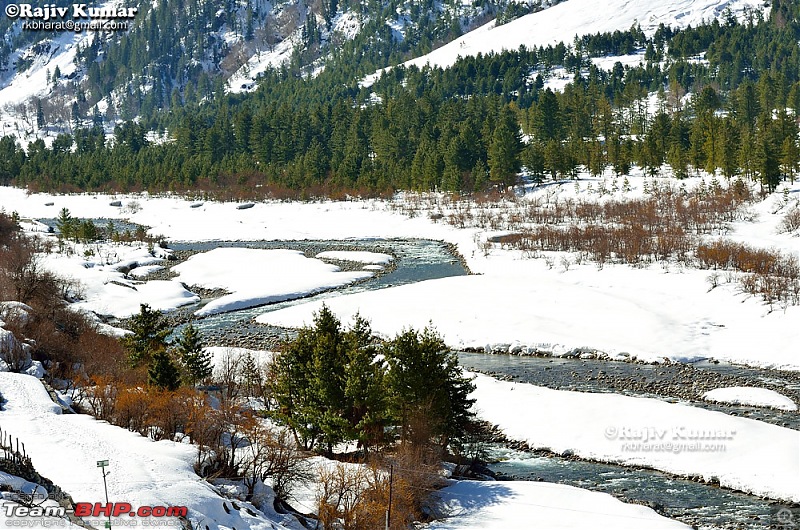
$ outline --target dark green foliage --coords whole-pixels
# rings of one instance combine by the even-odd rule
[[[346,396],[346,375],[348,360],[348,347],[353,346],[353,339],[348,340],[339,321],[327,307],[323,307],[315,317],[313,326],[301,330],[296,339],[289,344],[276,361],[274,394],[278,405],[278,416],[290,426],[299,442],[308,448],[319,445],[330,452],[335,444],[354,437],[353,432],[354,427]]]
[[[128,354],[128,362],[133,369],[143,365],[149,365],[155,354],[165,351],[167,347],[167,337],[170,332],[169,326],[160,311],[152,309],[148,304],[141,304],[139,313],[131,317],[129,326],[132,333],[123,337],[121,341]]]
[[[731,17],[676,31],[662,25],[650,39],[638,28],[577,38],[574,42],[460,59],[448,69],[395,66],[368,89],[358,83],[366,73],[431,48],[435,41],[459,31],[458,23],[440,16],[401,42],[394,41],[381,16],[394,16],[392,6],[366,6],[381,15],[370,19],[363,34],[340,46],[317,77],[297,75],[304,63],[317,57],[324,45],[316,19],[310,16],[304,29],[305,48],[297,53],[292,68],[267,71],[253,95],[224,95],[213,73],[188,69],[187,52],[173,53],[178,44],[198,52],[200,42],[183,43],[174,35],[163,35],[162,23],[169,22],[168,0],[123,40],[128,47],[104,49],[97,41],[80,51],[91,79],[89,92],[107,93],[114,78],[132,76],[154,57],[140,57],[132,51],[158,38],[153,54],[170,63],[145,95],[138,84],[129,91],[131,117],[148,105],[155,109],[174,103],[176,108],[117,126],[113,149],[105,144],[101,127],[74,130],[74,153],[69,138],[57,139],[49,149],[40,141],[31,142],[26,156],[11,137],[0,140],[0,182],[54,189],[203,189],[232,194],[294,191],[299,198],[339,192],[379,193],[397,189],[472,191],[515,183],[522,163],[536,180],[574,176],[580,168],[599,176],[609,164],[617,174],[626,174],[634,163],[653,175],[667,162],[679,178],[701,169],[731,177],[739,174],[762,181],[766,189],[774,189],[783,174],[793,175],[798,145],[789,120],[779,115],[786,108],[800,110],[799,7],[789,2],[775,2],[769,19],[761,21],[757,15],[741,24]],[[626,53],[646,48],[647,63],[633,68],[618,64],[603,72],[586,60],[591,57]],[[550,67],[564,66],[574,78],[561,93],[542,88]],[[175,141],[156,144],[145,142],[145,130],[166,130]],[[646,94],[663,94],[660,112],[648,117]],[[242,31],[251,35],[260,14],[242,11]],[[198,5],[198,16],[213,28],[224,22]],[[688,108],[683,108],[686,94],[695,93]],[[524,147],[520,141],[520,129],[530,141]],[[694,59],[704,51],[709,64]],[[657,59],[666,55],[671,58],[667,66]]]
[[[186,374],[187,383],[193,386],[211,376],[212,372],[212,357],[210,353],[204,351],[202,341],[197,330],[192,324],[188,324],[183,330],[181,335],[174,343],[175,349],[184,367]]]
[[[14,136],[5,136],[0,139],[0,183],[7,186],[18,174],[26,159],[25,151],[19,146]]]
[[[77,226],[77,222],[71,215],[70,211],[66,208],[62,208],[59,213],[56,223],[59,238],[68,239],[75,238]]]
[[[160,350],[153,354],[151,364],[148,370],[148,384],[167,391],[173,391],[179,388],[180,384],[180,370],[169,354],[166,350]]]
[[[491,182],[504,186],[515,184],[520,166],[519,155],[522,149],[518,122],[511,109],[505,107],[498,118],[489,146],[488,154],[489,178]]]
[[[357,316],[350,327],[343,331],[339,320],[324,306],[315,316],[313,325],[300,331],[297,338],[289,343],[275,362],[273,392],[278,405],[276,417],[287,424],[295,434],[297,441],[307,448],[320,447],[329,452],[336,443],[356,439],[366,450],[384,442],[384,428],[390,425],[401,425],[405,441],[429,441],[410,437],[412,433],[423,436],[413,425],[421,420],[428,425],[427,438],[434,437],[444,445],[463,428],[469,417],[471,383],[462,377],[455,355],[449,352],[439,337],[428,328],[420,334],[411,330],[381,348],[374,343],[369,325],[363,318]],[[381,353],[385,356],[386,362],[377,361]]]
[[[442,446],[447,445],[449,439],[457,436],[464,431],[471,416],[470,408],[474,400],[467,398],[474,388],[470,380],[464,377],[458,363],[456,354],[450,351],[436,332],[429,327],[420,332],[412,329],[402,333],[387,343],[384,352],[389,368],[386,376],[391,404],[390,410],[402,428],[403,439],[415,442],[422,442],[414,430],[424,421],[424,436],[432,435],[438,438]]]
[[[307,448],[314,446],[321,434],[315,411],[315,396],[311,388],[314,344],[318,341],[329,342],[324,335],[324,326],[333,316],[325,306],[315,318],[315,327],[302,329],[295,340],[291,342],[275,361],[276,381],[274,391],[278,406],[278,417],[287,423],[303,446]],[[337,320],[335,334],[339,333]]]
[[[366,320],[358,315],[346,334],[345,339],[348,358],[345,368],[344,379],[345,398],[347,403],[347,418],[352,428],[351,435],[355,434],[362,446],[367,449],[384,443],[384,428],[389,422],[387,396],[385,390],[385,373],[383,364],[375,361],[379,350],[373,341],[370,325]]]

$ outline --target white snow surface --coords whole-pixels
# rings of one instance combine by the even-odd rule
[[[492,21],[470,32],[427,54],[409,61],[403,64],[422,67],[428,64],[445,68],[453,65],[458,58],[518,49],[522,45],[529,47],[553,45],[563,42],[571,43],[574,36],[626,30],[638,22],[646,34],[652,35],[661,23],[674,27],[684,27],[719,18],[727,8],[738,18],[743,18],[745,10],[765,12],[764,2],[757,0],[676,0],[668,2],[660,2],[656,0],[642,0],[634,2],[627,0],[607,0],[600,6],[594,0],[568,0],[547,9],[521,17],[499,27]]]
[[[330,259],[344,261],[349,261],[367,264],[387,264],[394,260],[390,254],[365,251],[325,251],[317,254],[316,257],[322,259]]]
[[[22,325],[26,325],[30,318],[30,314],[34,311],[29,305],[16,301],[2,301],[0,304],[0,326],[4,325],[3,321],[15,321]]]
[[[388,337],[408,326],[423,327],[432,321],[451,347],[471,346],[499,351],[539,351],[560,355],[580,349],[595,350],[616,358],[628,356],[650,361],[709,358],[766,367],[800,370],[796,346],[800,341],[800,328],[794,324],[800,316],[800,307],[770,308],[759,298],[744,295],[735,283],[726,283],[723,277],[717,287],[709,291],[709,272],[672,264],[637,268],[608,264],[601,269],[590,263],[575,264],[575,257],[566,253],[546,253],[552,264],[495,246],[485,250],[483,243],[498,232],[479,228],[459,228],[432,220],[425,209],[411,219],[392,207],[405,201],[400,196],[392,203],[378,200],[302,203],[260,202],[248,210],[236,210],[232,203],[206,202],[192,209],[193,201],[179,197],[27,194],[24,190],[0,187],[0,207],[28,217],[52,217],[53,210],[65,207],[85,217],[129,218],[174,241],[361,239],[417,238],[442,240],[455,245],[474,275],[447,278],[369,292],[327,298],[326,303],[346,322],[356,310],[371,320],[373,329]],[[787,254],[800,255],[800,237],[780,232],[780,221],[800,196],[800,183],[787,187],[789,201],[781,191],[749,207],[751,220],[732,223],[724,237],[760,248],[776,248]],[[84,259],[52,255],[42,258],[54,269],[84,282],[88,300],[107,276],[119,279],[124,275],[99,264],[88,270]],[[530,197],[598,200],[588,187],[598,188],[601,179],[583,179],[529,188]],[[320,303],[311,301],[261,317],[262,321],[298,326],[309,322]],[[611,199],[641,196],[645,180],[635,174],[628,176],[632,190],[615,192]],[[227,260],[227,270],[252,275],[260,282],[258,266]],[[139,204],[137,213],[126,213],[107,204],[111,198]],[[92,302],[116,305],[115,300],[98,296]],[[119,295],[135,295],[137,291],[118,286]],[[689,189],[699,184],[699,177],[683,181]],[[177,306],[180,299],[176,296],[169,305]],[[608,189],[613,176],[604,177]],[[566,271],[561,262],[563,258],[570,264]],[[133,300],[128,309],[139,309]]]
[[[262,350],[256,350],[238,347],[232,347],[210,346],[203,349],[212,355],[212,365],[215,370],[221,369],[225,363],[226,355],[235,359],[242,360],[249,354],[259,366],[268,364],[273,360],[275,353],[270,351]]]
[[[0,415],[0,421],[4,430],[23,442],[36,470],[70,493],[76,502],[105,503],[103,482],[96,464],[100,460],[109,460],[108,495],[111,502],[129,502],[134,508],[144,506],[187,506],[190,520],[200,521],[211,530],[231,529],[278,530],[301,528],[292,518],[274,513],[252,517],[244,509],[224,511],[223,500],[210,485],[193,473],[192,464],[196,457],[196,446],[168,441],[154,442],[137,434],[95,419],[87,415],[62,415],[60,407],[52,403],[38,379],[25,375],[0,372],[0,392],[7,401]],[[95,521],[100,528],[104,521]]]
[[[599,528],[611,530],[668,529],[689,529],[686,525],[659,515],[649,508],[639,505],[623,503],[610,495],[565,485],[541,482],[511,481],[494,482],[458,481],[436,493],[442,500],[448,517],[425,526],[428,530],[456,530],[480,528],[484,530],[527,530],[534,527],[548,530],[586,528]]]
[[[787,411],[797,411],[799,406],[791,399],[773,390],[763,388],[747,387],[726,387],[714,389],[703,394],[703,399],[710,401],[738,405],[761,406],[774,408]]]
[[[567,272],[548,269],[541,261],[498,261],[497,268],[482,275],[459,276],[410,284],[389,289],[350,294],[323,301],[345,322],[357,313],[368,316],[375,331],[388,337],[408,326],[422,328],[432,322],[448,344],[455,348],[477,348],[492,351],[532,352],[562,355],[581,349],[600,351],[614,358],[633,357],[648,361],[659,361],[665,358],[688,361],[711,357],[774,366],[797,367],[800,362],[793,353],[795,344],[800,343],[800,330],[778,314],[765,315],[766,309],[758,303],[735,303],[736,296],[721,289],[708,292],[707,271],[687,270],[680,272],[612,266],[600,271],[592,265],[575,266]],[[297,327],[310,324],[323,302],[316,300],[263,314],[256,319],[261,323]],[[798,308],[790,308],[786,314],[799,314]],[[773,346],[763,347],[766,340]]]
[[[73,281],[78,285],[82,300],[72,305],[75,309],[92,311],[97,314],[125,318],[140,312],[140,304],[149,304],[151,308],[163,311],[173,310],[181,306],[199,301],[199,297],[185,289],[178,281],[166,281],[162,280],[145,282],[129,279],[123,271],[129,269],[133,271],[162,262],[161,258],[155,258],[143,247],[92,245],[96,256],[86,259],[77,255],[66,256],[59,254],[46,254],[41,257],[41,263],[46,267],[62,277]]]
[[[359,271],[343,272],[337,267],[312,258],[307,258],[299,251],[280,249],[219,248],[192,256],[185,262],[172,267],[172,271],[177,272],[179,280],[189,285],[196,285],[212,289],[225,289],[231,293],[210,302],[195,313],[202,316],[297,298],[326,289],[342,286],[352,282],[370,277],[372,273]]]
[[[5,515],[10,512],[12,506],[21,505],[18,492],[33,496],[34,502],[46,510],[58,507],[58,501],[46,498],[48,494],[44,487],[8,473],[0,471],[0,484],[9,487],[14,491],[4,491],[0,493],[0,526],[31,526],[31,520],[24,521],[25,518]],[[38,526],[46,528],[57,527],[78,530],[82,527],[75,525],[68,520],[52,516],[44,516],[37,519]]]
[[[232,93],[253,92],[257,87],[258,76],[271,68],[279,68],[285,63],[289,61],[295,45],[300,39],[299,31],[291,35],[273,47],[269,50],[258,50],[226,81],[227,92]]]
[[[499,426],[509,438],[526,442],[533,448],[548,448],[558,453],[569,451],[580,457],[624,464],[646,466],[680,475],[700,475],[706,480],[719,480],[720,485],[759,495],[797,502],[800,498],[800,433],[794,430],[709,410],[647,398],[632,397],[608,393],[589,393],[554,390],[533,385],[500,381],[476,373],[476,389],[470,397],[477,399],[476,410],[480,418]]]
[[[356,37],[358,33],[361,29],[362,23],[359,19],[358,14],[352,11],[338,13],[332,20],[332,31],[340,34],[347,39],[351,40]]]

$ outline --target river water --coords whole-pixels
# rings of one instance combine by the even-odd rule
[[[699,392],[719,386],[744,383],[781,389],[796,400],[800,397],[800,384],[793,374],[706,362],[693,365],[649,365],[586,359],[543,358],[475,353],[459,353],[460,361],[466,368],[518,381],[557,389],[590,392],[613,392],[685,402],[694,405],[761,420],[800,430],[798,414],[760,408],[709,404],[699,399]],[[492,471],[510,479],[555,482],[612,494],[626,501],[649,505],[667,516],[701,528],[770,528],[775,522],[776,504],[769,501],[705,484],[674,478],[659,472],[550,456],[542,456],[494,445],[488,449]],[[258,248],[285,248],[301,250],[310,255],[323,250],[367,250],[392,253],[396,258],[394,270],[360,283],[318,294],[313,298],[324,298],[468,273],[443,243],[424,240],[360,240],[354,241],[248,242],[179,243],[170,245],[175,250],[203,251],[222,246]],[[306,301],[296,300],[207,317],[194,322],[205,337],[225,343],[235,338],[237,344],[255,346],[289,336],[291,331],[254,324],[254,316]]]
[[[393,265],[386,273],[377,275],[365,281],[314,295],[313,299],[325,299],[336,296],[402,285],[427,280],[468,274],[464,267],[445,244],[436,240],[397,240],[310,241],[213,242],[191,243],[172,243],[169,247],[176,251],[205,251],[220,247],[299,250],[312,257],[319,252],[331,250],[359,250],[388,253],[395,257]],[[258,324],[253,321],[258,315],[308,301],[304,298],[210,316],[197,320],[193,324],[211,343],[270,348],[276,341],[291,335],[287,330]]]

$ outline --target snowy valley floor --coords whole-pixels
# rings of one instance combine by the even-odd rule
[[[79,218],[124,218],[151,227],[150,232],[172,241],[426,238],[454,243],[474,274],[330,298],[325,301],[345,323],[357,312],[369,319],[375,332],[388,337],[407,327],[433,324],[451,347],[523,352],[532,351],[561,355],[579,350],[601,353],[615,359],[688,361],[709,358],[755,366],[799,370],[800,307],[768,308],[760,299],[742,294],[732,282],[709,288],[709,272],[673,263],[636,268],[624,265],[578,263],[568,254],[553,254],[550,261],[526,258],[522,253],[486,244],[487,239],[502,232],[477,228],[457,228],[429,216],[447,210],[419,211],[412,217],[385,201],[293,203],[267,202],[239,211],[234,203],[206,202],[192,209],[192,201],[176,197],[29,194],[13,188],[1,188],[0,207],[29,219],[54,218],[64,206]],[[556,391],[477,376],[476,404],[480,417],[499,426],[509,438],[591,459],[649,467],[681,475],[698,475],[724,486],[779,500],[800,502],[800,433],[794,430],[678,404],[627,396]],[[80,486],[82,474],[97,473],[92,464],[104,455],[72,441],[85,431],[95,432],[108,455],[120,444],[126,447],[125,458],[137,463],[132,484],[155,480],[151,470],[167,461],[174,487],[155,490],[118,483],[121,492],[143,502],[200,502],[212,494],[192,478],[189,448],[164,442],[154,443],[88,418],[66,418],[26,397],[34,391],[6,374],[0,381],[0,390],[10,404],[0,415],[0,424],[31,442],[29,450],[41,472],[76,495],[97,500],[97,484]],[[644,508],[625,505],[610,497],[560,485],[514,484],[456,484],[443,494],[457,516],[431,526],[437,529],[475,528],[477,519],[487,522],[485,528],[522,528],[533,516],[552,523],[554,528],[583,528],[588,523],[610,528],[683,527]],[[239,304],[269,299],[283,289],[297,296],[358,279],[295,255],[258,253],[257,264],[241,253],[209,253],[183,269],[184,280],[226,288],[235,294],[220,304]],[[149,282],[134,289],[117,285],[131,280],[98,258],[108,252],[98,246],[94,258],[47,256],[44,263],[83,282],[87,308],[106,314],[130,315],[142,301],[166,310],[197,301],[178,281]],[[800,251],[800,237],[778,230],[783,215],[799,201],[800,184],[751,206],[750,220],[730,224],[726,238],[795,255]],[[322,303],[312,298],[285,309],[263,313],[258,322],[295,328],[309,322]],[[598,180],[586,179],[529,190],[534,195],[590,197],[588,185]],[[787,400],[740,391],[712,399],[754,399],[793,410]],[[654,439],[660,443],[716,444],[715,450],[641,448]],[[257,528],[259,523],[229,520],[215,505],[207,515],[226,527]],[[238,271],[238,284],[212,285],[226,270]],[[141,250],[120,248],[118,259],[146,259]],[[631,196],[641,195],[645,180],[631,177]],[[53,447],[71,447],[69,459],[50,456]],[[571,515],[548,518],[547,509],[567,510],[580,505]],[[287,285],[287,267],[303,282]],[[258,293],[246,293],[249,282],[258,282]],[[610,517],[608,526],[598,523],[599,513]],[[7,392],[18,394],[21,405],[14,405]],[[109,204],[121,199],[123,208]]]

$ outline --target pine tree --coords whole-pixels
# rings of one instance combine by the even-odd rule
[[[158,387],[164,390],[171,391],[177,390],[180,385],[180,371],[166,350],[160,350],[153,354],[151,365],[148,370],[148,384]]]
[[[274,363],[274,376],[273,392],[278,406],[277,417],[288,425],[300,445],[308,450],[322,443],[330,451],[333,445],[343,440],[346,429],[346,420],[342,419],[345,407],[344,392],[344,366],[345,358],[343,336],[340,322],[327,306],[323,306],[315,315],[313,325],[300,330],[296,339],[287,344]]]
[[[389,367],[386,378],[390,394],[390,409],[402,428],[403,440],[413,443],[426,443],[430,441],[419,437],[433,435],[445,447],[451,438],[462,432],[472,417],[471,406],[474,401],[468,397],[474,387],[470,380],[464,377],[455,354],[449,350],[439,335],[433,329],[427,328],[420,332],[410,329],[398,335],[386,344],[383,351]],[[421,425],[425,432],[415,432],[414,428]]]
[[[186,378],[188,383],[193,386],[211,376],[212,372],[212,357],[210,353],[204,351],[202,341],[197,330],[192,324],[188,324],[183,330],[182,334],[177,340],[175,344],[177,352],[186,371]]]
[[[36,101],[36,112],[37,128],[42,129],[45,125],[45,119],[41,102],[38,98]]]
[[[522,147],[518,124],[511,110],[506,106],[501,113],[491,139],[488,152],[489,177],[491,181],[504,187],[515,184],[520,165],[519,155]]]
[[[761,129],[757,133],[755,151],[755,167],[760,179],[761,187],[766,186],[769,192],[773,192],[779,183],[780,179],[780,174],[779,153],[770,134],[770,131]]]
[[[704,148],[705,138],[706,140],[705,130],[700,119],[695,119],[691,129],[690,140],[690,144],[688,154],[688,161],[694,168],[696,172],[705,166],[706,158],[706,152]]]
[[[535,109],[533,121],[534,131],[534,135],[540,140],[544,142],[555,139],[561,139],[560,131],[561,127],[560,109],[558,99],[555,93],[549,88],[541,93],[539,102]]]
[[[59,239],[69,239],[76,236],[76,220],[71,215],[70,210],[64,207],[60,210],[59,215],[56,221],[56,227],[58,231],[58,235]]]
[[[344,382],[344,365],[347,357],[341,323],[328,307],[323,306],[315,319],[314,340],[312,348],[310,389],[313,401],[317,407],[316,422],[321,431],[320,442],[329,454],[332,453],[333,446],[347,439],[348,427],[344,417],[346,409]]]
[[[242,384],[244,395],[250,397],[255,397],[262,394],[261,389],[263,385],[262,374],[251,352],[247,352],[244,357],[241,372]]]
[[[733,178],[739,171],[737,160],[738,150],[740,139],[739,132],[733,120],[726,118],[722,123],[720,131],[722,137],[721,142],[721,155],[720,166],[725,177],[729,179]]]
[[[345,333],[346,348],[348,357],[345,369],[345,396],[347,403],[347,413],[352,435],[365,449],[381,443],[384,438],[384,426],[388,424],[388,413],[384,369],[382,363],[376,362],[377,348],[373,343],[371,328],[366,320],[357,315],[353,324]]]
[[[148,365],[155,354],[166,350],[167,344],[167,337],[170,332],[168,324],[159,311],[151,309],[148,304],[141,304],[139,313],[130,318],[130,326],[132,333],[123,337],[121,341],[128,354],[128,362],[133,369],[143,365]]]
[[[474,168],[472,170],[472,175],[474,182],[474,192],[481,192],[485,190],[487,184],[488,178],[487,179],[488,171],[486,165],[481,159],[478,159],[475,164]]]
[[[756,150],[754,146],[754,138],[751,130],[746,126],[742,131],[738,154],[738,165],[743,175],[747,178],[754,178],[755,167],[756,163]]]
[[[788,137],[783,142],[781,153],[781,164],[785,173],[789,175],[792,183],[794,183],[796,173],[800,164],[800,150],[798,147],[796,139]]]

